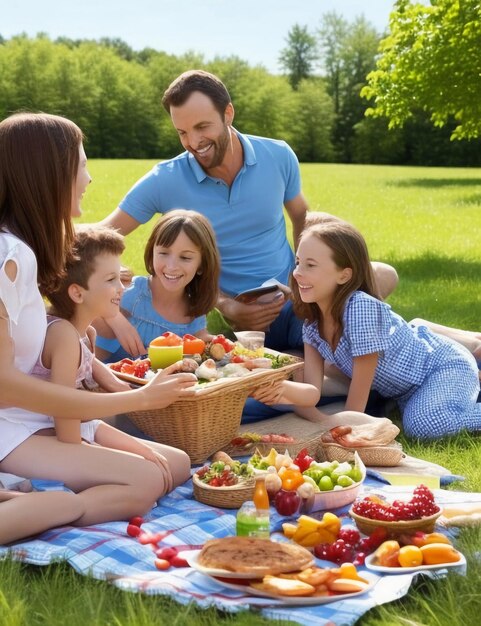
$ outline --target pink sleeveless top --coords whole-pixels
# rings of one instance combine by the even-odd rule
[[[98,386],[92,376],[92,366],[94,355],[90,347],[90,341],[88,337],[79,338],[81,349],[81,354],[80,363],[77,371],[76,384],[76,388],[94,389]],[[48,380],[50,379],[51,371],[43,365],[42,358],[43,346],[42,350],[37,360],[30,373],[31,375]],[[62,319],[52,316],[47,316],[47,329],[52,324]]]

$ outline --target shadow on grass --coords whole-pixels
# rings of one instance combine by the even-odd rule
[[[400,180],[395,180],[389,181],[390,185],[402,188],[413,187],[419,187],[429,189],[433,188],[452,187],[464,187],[481,186],[481,176],[473,177],[466,178],[411,178]]]
[[[470,261],[427,253],[418,257],[399,260],[390,258],[389,262],[397,269],[399,277],[399,285],[388,301],[398,313],[408,320],[419,317],[450,326],[456,326],[472,330],[479,330],[479,319],[481,283],[481,261]]]
[[[421,282],[426,280],[431,281],[439,279],[446,280],[454,279],[479,282],[481,275],[481,261],[471,261],[461,260],[455,257],[443,256],[431,253],[426,253],[417,257],[398,260],[392,260],[400,277],[404,277],[412,280],[417,280]]]

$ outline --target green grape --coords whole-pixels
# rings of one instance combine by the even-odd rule
[[[362,477],[362,473],[360,469],[356,467],[354,467],[348,474],[352,479],[356,483],[361,481]]]
[[[329,491],[333,489],[334,485],[333,481],[332,480],[329,476],[325,475],[320,480],[318,484],[320,490],[323,491]]]
[[[338,477],[337,484],[344,488],[353,485],[355,481],[349,476],[345,474],[344,474]]]

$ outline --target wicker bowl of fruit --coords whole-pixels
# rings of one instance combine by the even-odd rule
[[[220,461],[215,461],[210,465],[206,465],[196,471],[193,476],[193,492],[196,500],[205,504],[216,507],[233,509],[238,508],[247,500],[252,500],[255,487],[255,479],[250,468],[244,463],[235,460],[230,464]]]
[[[433,531],[436,521],[442,513],[440,507],[436,505],[432,492],[423,484],[414,489],[413,496],[409,501],[396,500],[391,503],[374,495],[367,496],[361,500],[355,501],[350,510],[349,514],[360,531],[365,534],[369,535],[377,528],[384,528],[387,532],[387,536],[392,538],[408,533],[419,531],[429,533]]]

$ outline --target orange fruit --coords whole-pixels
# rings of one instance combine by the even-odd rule
[[[183,341],[181,337],[171,332],[167,332],[162,335],[154,339],[150,342],[150,346],[179,346],[183,345]]]
[[[419,566],[423,564],[423,554],[420,548],[414,545],[407,545],[400,548],[398,556],[398,562],[401,567],[415,567]]]
[[[461,554],[451,545],[444,543],[431,543],[425,545],[420,548],[423,556],[423,563],[429,565],[456,562],[461,559]]]
[[[378,564],[382,566],[393,567],[399,566],[398,557],[400,550],[400,546],[398,542],[394,540],[387,540],[381,544],[378,548],[375,553],[375,558]]]

